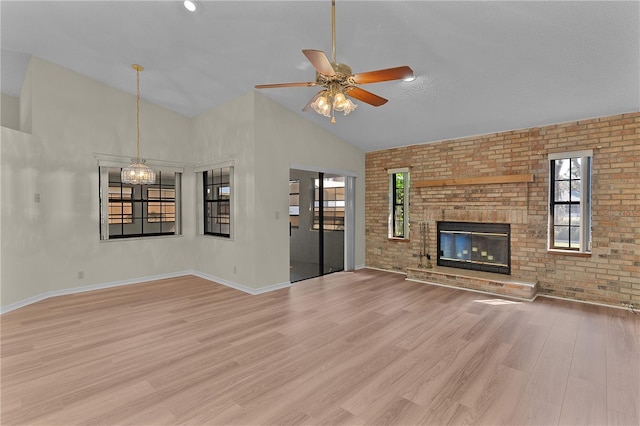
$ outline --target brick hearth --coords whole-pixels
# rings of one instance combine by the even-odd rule
[[[407,268],[407,280],[458,288],[479,291],[522,300],[533,301],[537,294],[537,282],[529,282],[514,278],[508,275],[438,266],[429,269],[417,268]]]

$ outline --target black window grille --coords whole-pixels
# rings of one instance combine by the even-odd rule
[[[587,243],[590,238],[589,219],[590,213],[589,205],[590,199],[590,157],[570,157],[550,160],[550,242],[549,247],[553,249],[588,251]]]
[[[393,173],[391,176],[392,196],[392,236],[395,238],[405,238],[405,212],[406,180],[406,173]]]
[[[176,192],[176,177],[177,173],[171,172],[156,171],[156,183],[148,185],[140,185],[128,184],[121,182],[121,168],[109,167],[108,172],[107,219],[109,239],[170,235],[176,234],[176,211],[177,207]]]
[[[230,238],[231,234],[231,167],[220,168],[209,170],[203,172],[204,224],[204,233],[206,234]]]

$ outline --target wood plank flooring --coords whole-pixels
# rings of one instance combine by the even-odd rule
[[[1,424],[6,425],[107,425],[118,424],[141,425],[234,425],[305,424],[310,425],[413,424],[548,425],[557,424],[640,425],[640,316],[622,310],[549,299],[520,303],[469,292],[405,281],[403,275],[366,270],[338,273],[299,283],[289,288],[254,297],[196,277],[184,277],[48,299],[1,316]]]

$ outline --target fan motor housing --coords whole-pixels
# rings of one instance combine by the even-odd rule
[[[331,76],[322,74],[316,71],[316,82],[321,85],[326,85],[332,83],[346,83],[352,75],[352,71],[351,67],[345,64],[335,62],[331,62],[332,67],[336,74]]]
[[[351,67],[345,64],[338,63],[336,62],[332,62],[331,64],[336,74],[339,74],[345,77],[349,77],[352,75],[352,71]]]

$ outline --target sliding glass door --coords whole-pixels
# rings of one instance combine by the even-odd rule
[[[290,194],[290,281],[294,282],[315,277],[344,269],[344,247],[346,198],[345,177],[331,174],[291,169],[290,174],[289,190]]]

